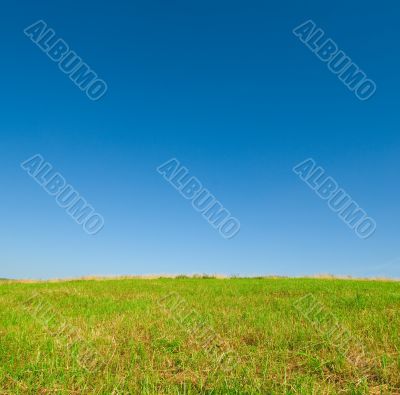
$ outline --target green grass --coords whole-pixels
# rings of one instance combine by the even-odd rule
[[[26,283],[0,282],[0,394],[290,394],[391,394],[400,393],[400,283],[386,282],[309,279],[208,279],[183,277],[178,279],[82,281],[51,283]],[[342,354],[331,338],[305,318],[294,306],[298,299],[310,293],[366,348],[366,355],[361,364],[354,363]],[[165,309],[158,301],[171,292],[176,292],[184,302],[185,309],[194,311],[219,337],[213,352],[204,347],[196,335],[189,333],[194,324],[176,319],[178,311]],[[52,322],[43,324],[43,314],[34,316],[34,303],[26,301],[33,296],[57,314],[45,313]],[[228,370],[216,363],[216,357],[228,348],[236,355]],[[92,368],[79,362],[85,350],[92,350],[99,362]],[[55,334],[62,324],[71,330]]]

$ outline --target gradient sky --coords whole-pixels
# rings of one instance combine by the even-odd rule
[[[1,182],[0,277],[45,278],[108,274],[181,273],[269,274],[296,275],[323,273],[400,277],[399,208],[399,81],[400,59],[398,51],[400,2],[322,1],[171,1],[56,2],[5,1],[0,29],[2,50],[1,72],[2,88],[0,127]],[[42,155],[105,217],[105,227],[97,236],[89,236],[57,205],[55,201],[20,168],[20,162],[37,153]],[[376,233],[368,240],[360,240],[292,171],[293,166],[310,156],[346,190],[377,223]],[[369,101],[360,102],[292,32],[293,28],[308,19],[314,20],[377,84],[377,92]],[[226,241],[154,169],[171,157],[177,157],[241,223],[241,232],[234,238]],[[25,34],[22,30],[41,18],[108,83],[108,93],[98,102],[91,102]]]

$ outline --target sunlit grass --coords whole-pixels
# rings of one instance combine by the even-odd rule
[[[311,279],[204,279],[181,278],[175,279],[84,281],[49,283],[0,283],[0,387],[3,394],[108,394],[112,393],[137,394],[194,394],[201,393],[258,394],[383,393],[398,393],[400,389],[400,284],[395,282],[354,281]],[[172,291],[177,292],[232,349],[239,357],[230,371],[216,368],[212,355],[169,313],[160,307],[159,300]],[[295,301],[311,292],[365,347],[367,351],[366,363],[362,367],[353,365],[330,341],[329,336],[322,336],[294,307]],[[56,327],[62,321],[77,330],[65,336],[50,336],[42,322],[34,317],[25,302],[35,294],[58,313],[51,323]],[[91,370],[79,363],[78,356],[84,346],[94,349],[99,360],[98,369]]]

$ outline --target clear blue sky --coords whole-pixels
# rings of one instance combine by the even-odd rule
[[[400,276],[400,261],[388,264],[400,256],[399,229],[399,140],[399,81],[400,59],[398,51],[400,5],[397,1],[372,2],[268,1],[134,1],[36,2],[24,1],[3,3],[2,33],[0,145],[2,188],[0,210],[0,277],[48,278],[100,274],[181,273],[270,274],[293,275],[321,273]],[[37,153],[41,154],[105,217],[105,228],[96,236],[88,236],[20,167],[20,162]],[[241,231],[234,239],[224,240],[154,169],[171,157],[176,157],[241,221]],[[368,240],[360,240],[292,171],[293,166],[308,157],[314,158],[377,222],[377,232]],[[377,83],[377,92],[369,101],[360,102],[292,32],[292,28],[311,18]],[[23,32],[24,28],[41,18],[108,83],[108,93],[98,102],[90,101]]]

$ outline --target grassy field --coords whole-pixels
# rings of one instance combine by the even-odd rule
[[[2,394],[277,394],[333,394],[337,393],[368,394],[400,394],[400,283],[390,282],[308,279],[219,279],[179,278],[175,279],[137,279],[48,283],[26,283],[0,282],[0,390]]]

